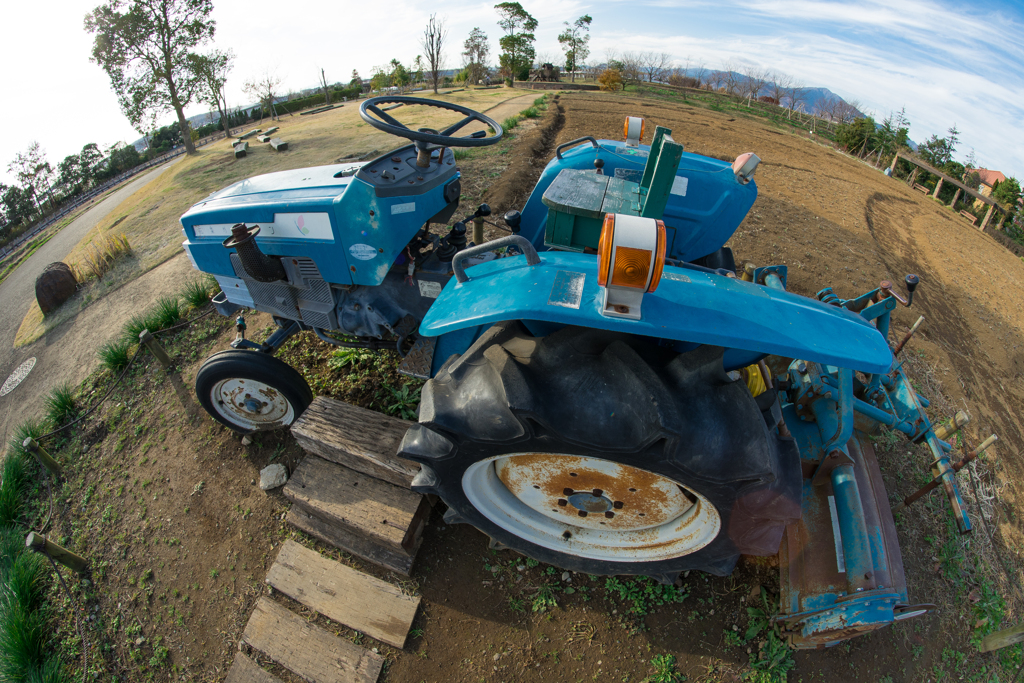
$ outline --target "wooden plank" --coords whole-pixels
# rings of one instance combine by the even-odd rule
[[[407,595],[393,585],[329,559],[289,539],[283,545],[274,564],[268,573],[266,581],[276,589],[335,621],[397,648],[403,648],[410,628],[420,603],[420,598]]]
[[[602,206],[602,213],[617,213],[638,216],[640,212],[639,199],[639,184],[610,176]]]
[[[282,683],[280,679],[263,669],[244,653],[238,652],[232,665],[225,679],[224,683]]]
[[[258,142],[262,143],[266,143],[270,141],[271,139],[269,135],[263,134],[265,135],[260,135],[256,138]]]
[[[987,652],[1003,648],[1020,642],[1024,642],[1024,623],[1020,625],[992,633],[984,637],[979,649],[982,652]]]
[[[243,641],[264,653],[283,666],[312,683],[375,683],[383,665],[382,657],[329,633],[323,629],[306,621],[267,597],[261,597],[248,622],[242,636]]]
[[[405,433],[414,423],[325,397],[317,397],[292,426],[291,431],[299,445],[308,452],[362,473],[410,489],[412,480],[420,470],[419,464],[395,456]]]
[[[288,143],[278,138],[273,138],[270,142],[271,146],[277,151],[283,151],[288,149]]]
[[[372,563],[403,576],[411,576],[411,570],[423,538],[422,533],[418,534],[409,554],[395,551],[333,525],[327,523],[296,505],[291,508],[287,514],[286,521],[300,530],[365,561]]]
[[[429,504],[424,497],[411,491],[363,474],[315,456],[307,456],[296,468],[284,489],[284,496],[321,520],[399,552],[412,554],[423,517],[429,514]]]
[[[274,126],[270,128],[269,128],[264,132],[268,137],[279,130],[279,127],[275,126]]]
[[[601,209],[609,178],[605,175],[598,175],[592,171],[566,169],[561,171],[542,196],[542,202],[550,208],[567,213],[601,219],[604,215]]]

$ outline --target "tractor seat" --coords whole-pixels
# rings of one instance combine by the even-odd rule
[[[614,213],[662,219],[681,158],[683,147],[672,139],[670,129],[657,127],[641,180],[637,183],[587,170],[563,169],[543,194],[542,201],[549,209],[545,233],[545,245],[575,251],[597,248],[605,214]]]

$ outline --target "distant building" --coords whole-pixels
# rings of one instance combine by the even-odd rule
[[[1002,172],[994,170],[977,168],[969,170],[967,174],[977,173],[980,180],[978,192],[986,197],[991,196],[993,189],[997,183],[1005,181],[1006,177]],[[975,209],[979,208],[984,204],[979,200],[975,200],[974,205]]]

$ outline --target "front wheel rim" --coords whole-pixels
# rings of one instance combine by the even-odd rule
[[[272,386],[252,379],[236,378],[229,378],[217,382],[209,392],[212,405],[218,414],[230,423],[250,431],[270,430],[289,425],[294,421],[295,411],[290,401],[277,389]]]
[[[521,539],[545,548],[584,558],[618,563],[659,561],[690,554],[699,550],[714,540],[721,528],[721,518],[716,508],[703,495],[671,479],[642,469],[600,458],[564,454],[516,453],[478,461],[469,467],[462,478],[463,489],[470,503],[491,522]]]

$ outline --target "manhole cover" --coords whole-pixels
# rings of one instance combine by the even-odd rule
[[[28,375],[34,367],[36,363],[36,358],[32,357],[24,362],[9,376],[0,389],[0,397],[7,395],[17,387]]]

